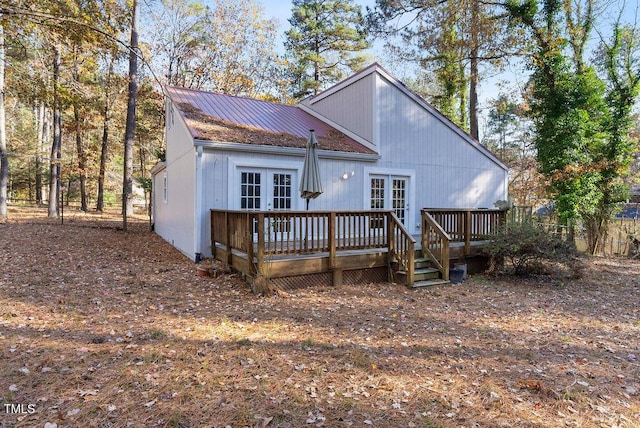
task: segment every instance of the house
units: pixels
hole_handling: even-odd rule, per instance
[[[153,167],[153,215],[155,232],[195,261],[212,255],[210,209],[278,211],[285,210],[305,210],[305,200],[300,198],[298,189],[309,131],[314,129],[318,142],[318,153],[324,192],[309,204],[312,211],[391,209],[411,235],[421,234],[421,208],[491,208],[497,200],[507,200],[508,168],[491,153],[375,62],[323,92],[296,105],[290,105],[174,87],[166,87],[166,160]]]

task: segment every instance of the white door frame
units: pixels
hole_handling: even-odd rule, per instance
[[[377,177],[383,177],[387,179],[389,188],[386,189],[385,200],[385,209],[392,210],[391,199],[391,194],[392,190],[391,185],[393,178],[401,178],[407,180],[407,188],[405,191],[406,215],[405,226],[410,234],[416,234],[418,230],[415,220],[416,211],[415,184],[415,171],[407,169],[385,168],[374,167],[370,168],[365,167],[363,175],[363,207],[366,211],[371,209],[371,179]]]
[[[265,184],[269,182],[267,173],[271,172],[276,173],[292,173],[292,191],[291,210],[301,210],[303,199],[299,197],[298,188],[298,182],[300,178],[302,166],[303,162],[279,161],[267,160],[259,161],[254,159],[250,160],[234,160],[229,157],[228,184],[228,193],[227,208],[235,210],[241,210],[239,194],[240,196],[241,173],[247,171],[264,173]],[[270,201],[266,199],[273,189],[269,189],[265,195],[266,206],[259,208],[264,211],[272,209],[269,205]]]

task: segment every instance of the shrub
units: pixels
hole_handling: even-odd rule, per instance
[[[529,222],[517,224],[511,224],[504,226],[497,236],[492,236],[490,244],[485,249],[491,259],[491,269],[495,271],[500,270],[517,275],[528,275],[534,273],[539,273],[544,270],[545,264],[559,264],[572,269],[576,269],[577,255],[574,245],[561,239],[561,237],[547,231],[541,227]]]

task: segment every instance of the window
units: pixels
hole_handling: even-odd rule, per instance
[[[163,175],[163,202],[166,203],[168,202],[168,181],[167,174],[166,171]]]
[[[407,180],[403,178],[393,178],[392,199],[392,208],[399,220],[405,225],[406,207],[406,184]]]
[[[409,177],[386,174],[378,174],[370,178],[371,191],[370,208],[375,210],[379,209],[392,210],[401,222],[406,225],[406,221],[408,216],[408,189]],[[371,227],[383,227],[379,220],[372,220]]]
[[[260,210],[261,206],[261,174],[258,172],[241,172],[241,209],[254,210]]]
[[[385,180],[382,178],[371,178],[371,209],[385,209]],[[375,229],[384,228],[384,220],[380,218],[371,218],[370,223],[370,228]]]
[[[384,200],[385,202],[385,191],[384,187],[385,181],[383,178],[371,178],[371,209],[384,209],[385,207]]]
[[[291,210],[291,174],[275,173],[273,176],[273,210]]]

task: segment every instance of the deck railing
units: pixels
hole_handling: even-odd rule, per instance
[[[469,254],[470,247],[472,242],[487,240],[487,236],[498,234],[501,225],[505,223],[507,214],[507,210],[489,209],[440,209],[426,208],[422,212],[428,212],[436,223],[438,223],[449,236],[452,242],[460,242],[464,243],[465,249],[465,254]]]
[[[433,217],[428,211],[422,209],[421,213],[422,221],[422,250],[425,257],[429,258],[440,272],[443,280],[449,280],[449,276],[450,244],[451,238],[447,233]]]
[[[232,266],[232,252],[236,251],[247,255],[248,259],[255,262],[253,274],[261,271],[267,257],[302,254],[328,253],[330,270],[335,267],[336,253],[340,251],[375,249],[387,248],[390,260],[399,263],[408,275],[406,280],[413,281],[414,240],[392,211],[238,211],[213,209],[211,213],[211,235],[212,249],[216,258],[216,245],[225,246],[226,263]]]

